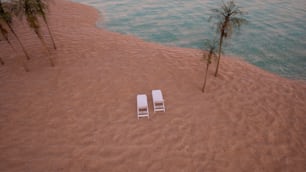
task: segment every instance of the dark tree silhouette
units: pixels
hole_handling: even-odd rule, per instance
[[[1,65],[4,65],[5,64],[1,57],[0,56],[0,61]]]
[[[218,58],[217,63],[215,74],[215,76],[217,76],[219,68],[221,53],[222,49],[223,39],[228,38],[232,35],[233,30],[236,28],[240,28],[241,24],[245,23],[248,21],[247,20],[243,18],[244,14],[247,14],[239,9],[241,8],[237,6],[236,5],[232,0],[225,3],[224,1],[220,8],[218,9],[212,9],[213,15],[210,17],[216,19],[217,21],[216,26],[217,24],[217,31],[220,35],[219,42]]]
[[[212,58],[217,57],[216,51],[217,49],[217,41],[212,41],[206,40],[204,47],[208,52],[208,55],[207,53],[203,53],[203,59],[206,60],[207,64],[206,63],[206,68],[204,78],[204,82],[202,87],[202,91],[203,93],[205,92],[205,88],[207,79],[207,76],[210,63],[211,65]]]
[[[30,27],[36,34],[42,43],[46,50],[48,54],[48,58],[50,62],[51,66],[55,66],[55,65],[52,58],[50,56],[50,52],[48,48],[40,31],[40,27],[38,17],[40,14],[40,8],[37,2],[37,0],[19,0],[19,4],[17,12],[20,14],[18,15],[24,15],[26,18],[27,22]]]
[[[1,38],[2,37],[12,46],[8,39],[8,34],[7,30],[3,27],[1,23],[0,24],[0,41],[2,41]],[[0,61],[1,65],[4,65],[5,64],[2,58],[0,56]]]
[[[48,9],[48,5],[46,1],[47,0],[36,0],[36,1],[38,8],[38,13],[41,17],[42,16],[43,19],[45,24],[46,24],[50,37],[51,37],[54,49],[56,49],[56,46],[53,35],[52,35],[48,22],[47,23],[46,10]]]
[[[17,40],[23,51],[28,61],[30,58],[30,57],[27,52],[25,48],[20,40],[18,36],[14,30],[12,26],[12,15],[10,11],[9,12],[5,10],[1,1],[1,0],[0,1],[0,22],[2,25],[4,29],[4,24],[6,24]]]
[[[24,51],[26,57],[29,61],[29,57],[23,46],[18,37],[10,25],[12,18],[11,20],[11,15],[7,12],[5,12],[1,2],[0,0],[0,10],[2,22],[6,23],[9,27],[11,31],[15,36],[19,42],[21,46]],[[15,50],[13,46],[9,40],[8,36],[8,32],[5,28],[0,21],[0,36],[2,36],[11,47],[14,51],[15,53]],[[26,64],[23,59],[20,60],[23,62],[21,62],[26,72],[29,72],[29,70]],[[1,65],[3,65],[5,64],[2,58],[0,56],[0,61]],[[8,23],[5,22],[7,21]]]

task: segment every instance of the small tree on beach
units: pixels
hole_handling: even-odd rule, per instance
[[[50,53],[48,48],[40,31],[40,27],[39,23],[38,16],[41,15],[41,4],[40,6],[37,2],[37,0],[19,0],[19,3],[17,13],[18,13],[25,16],[28,24],[30,27],[33,30],[40,40],[45,48],[49,56],[48,58],[50,62],[51,66],[54,66],[54,63],[52,58],[50,58]]]
[[[36,0],[37,5],[38,9],[38,15],[40,15],[42,17],[45,24],[48,30],[50,37],[51,37],[54,49],[56,49],[56,45],[52,34],[48,23],[47,21],[46,12],[47,8],[48,10],[48,5],[46,1],[47,0]]]
[[[1,23],[0,24],[0,39],[1,37],[5,39],[6,41],[11,47],[14,51],[15,53],[15,49],[9,40],[8,35],[8,34],[7,30],[3,27]],[[26,64],[23,59],[21,59],[23,66],[26,72],[30,71],[29,70]],[[0,56],[0,61],[1,65],[4,65],[5,64],[2,58]],[[1,42],[1,38],[0,40]]]
[[[1,65],[4,65],[5,64],[2,58],[0,56],[0,61]]]
[[[12,45],[9,40],[8,38],[8,34],[7,30],[3,27],[1,23],[0,24],[0,39],[1,37],[4,38],[6,40],[8,44]]]
[[[5,12],[2,4],[1,0],[0,1],[0,13],[1,17],[0,22],[0,36],[4,38],[6,41],[11,47],[14,51],[15,53],[15,50],[13,46],[9,40],[8,36],[8,32],[3,25],[5,23],[9,28],[16,38],[21,46],[25,55],[28,60],[30,59],[25,49],[22,44],[17,35],[13,29],[11,25],[12,21],[12,17],[10,13],[9,12]],[[21,59],[23,66],[26,72],[30,71],[29,70],[26,64],[23,59]],[[0,61],[1,65],[4,65],[4,62],[2,58],[0,58]]]
[[[8,31],[3,27],[1,23],[0,24],[0,38],[3,37],[7,43],[11,46],[11,47],[15,52],[15,49],[10,41],[8,37]]]
[[[210,63],[211,65],[212,58],[217,57],[216,51],[217,47],[217,41],[215,41],[215,40],[211,42],[212,41],[206,40],[205,45],[205,49],[208,51],[208,55],[207,53],[203,53],[203,59],[206,60],[207,64],[206,62],[206,68],[204,78],[204,82],[202,87],[202,91],[203,93],[205,92],[205,88],[207,79],[207,76]]]
[[[219,46],[217,64],[215,74],[215,76],[217,76],[219,68],[221,53],[223,41],[223,39],[228,38],[230,38],[234,29],[237,28],[239,29],[241,25],[247,22],[247,20],[243,18],[243,14],[247,14],[239,9],[241,8],[237,6],[236,5],[233,0],[231,0],[227,2],[223,2],[220,9],[214,9],[210,10],[214,13],[210,18],[213,18],[217,20],[217,31],[220,35],[219,42]]]
[[[12,46],[9,40],[8,39],[8,34],[7,30],[3,27],[1,23],[0,24],[0,41],[2,41],[1,37],[2,39],[2,37]],[[0,61],[1,65],[4,65],[5,64],[2,58],[0,56]]]
[[[0,1],[0,24],[2,24],[2,28],[4,28],[4,24],[8,26],[9,29],[13,34],[17,40],[23,51],[28,61],[30,58],[30,57],[27,52],[23,45],[18,36],[14,30],[12,26],[12,15],[11,11],[6,11],[1,1],[1,0]]]
[[[7,34],[7,32],[2,26],[0,22],[0,34],[1,32],[0,37],[0,41],[2,41],[1,36],[4,37],[6,36],[3,36]],[[1,65],[4,65],[5,64],[2,58],[0,56],[0,61]]]

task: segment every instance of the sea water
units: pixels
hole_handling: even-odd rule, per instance
[[[289,78],[306,80],[306,0],[235,0],[236,4],[244,11],[249,12],[245,16],[249,23],[245,25],[242,25],[240,29],[235,31],[230,39],[225,40],[223,52],[225,54],[238,56],[255,65],[269,71]],[[97,25],[112,31],[135,35],[145,40],[170,45],[184,47],[203,49],[205,39],[214,39],[218,37],[213,26],[214,22],[208,19],[212,14],[211,9],[220,7],[222,1],[210,0],[72,0],[90,5],[98,9],[102,15],[102,19],[98,21]]]

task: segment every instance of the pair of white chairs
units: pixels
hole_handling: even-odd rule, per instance
[[[148,117],[149,119],[149,111],[147,98],[146,94],[138,94],[137,97],[137,115],[138,119],[141,117]],[[163,96],[161,90],[152,90],[152,96],[153,102],[154,112],[158,111],[162,111],[165,112],[165,108]]]

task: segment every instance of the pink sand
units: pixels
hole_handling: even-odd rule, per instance
[[[98,12],[90,7],[62,0],[56,0],[50,6],[49,22],[59,50],[51,50],[51,55],[56,61],[56,66],[52,69],[47,59],[48,55],[33,32],[21,25],[17,30],[32,58],[27,64],[32,71],[25,73],[19,60],[24,58],[16,41],[12,41],[17,49],[15,53],[3,40],[0,44],[0,55],[7,64],[0,67],[0,172],[29,171],[35,172],[48,171],[173,171],[220,171],[229,172],[252,171],[269,172],[306,171],[306,82],[290,80],[269,73],[235,58],[224,57],[221,62],[219,78],[212,77],[215,64],[211,66],[205,95],[201,91],[204,75],[205,63],[201,60],[202,54],[200,50],[171,47],[145,42],[133,36],[122,35],[97,28],[94,24],[98,18]],[[136,96],[139,92],[147,94],[149,99],[150,119],[136,119]],[[152,98],[150,94],[152,89],[162,89],[167,112],[153,113]],[[53,47],[43,24],[42,25],[49,48]]]

